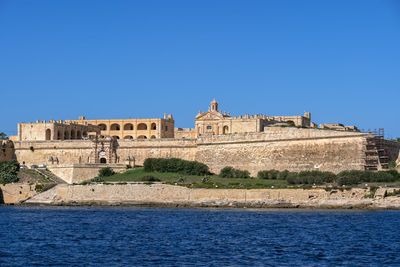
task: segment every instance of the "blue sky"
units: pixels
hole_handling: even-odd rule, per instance
[[[313,121],[318,123],[339,122],[365,129],[383,127],[388,137],[400,137],[399,95],[400,89],[400,0],[334,0],[330,1],[308,0],[217,1],[213,0],[124,1],[0,0],[0,131],[16,135],[17,122],[57,119],[75,119],[82,114],[88,118],[147,118],[162,117],[163,113],[172,113],[177,127],[192,127],[198,110],[206,110],[213,97],[218,100],[222,109],[230,111],[232,115],[256,114],[277,115],[301,115],[305,111],[311,112]]]

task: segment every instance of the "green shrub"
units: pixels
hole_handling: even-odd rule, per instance
[[[368,171],[353,170],[349,171],[344,171],[340,172],[337,176],[336,182],[340,185],[353,185],[365,182],[392,182],[398,179],[399,179],[399,175],[397,171],[393,172],[394,171],[382,171],[376,172]]]
[[[103,177],[105,176],[97,176],[99,177],[95,177],[90,180],[92,182],[98,182],[96,183],[104,182],[105,181]]]
[[[0,183],[4,184],[9,183],[13,183],[18,182],[18,172],[20,167],[19,163],[15,160],[10,160],[12,161],[4,162],[0,162]]]
[[[151,182],[161,181],[160,179],[150,175],[146,175],[142,177],[141,178],[140,180],[142,181]]]
[[[234,178],[235,174],[235,169],[233,167],[229,166],[228,166],[221,169],[219,176],[223,178]]]
[[[392,169],[394,170],[388,170],[384,172],[391,174],[395,179],[396,180],[400,180],[400,173],[396,170]]]
[[[388,168],[391,169],[392,169],[396,168],[397,164],[396,165],[396,161],[390,161],[388,164]]]
[[[278,179],[285,180],[286,180],[287,176],[288,176],[289,172],[288,170],[285,170],[281,172],[280,171]]]
[[[298,184],[298,173],[296,172],[289,172],[287,175],[286,180],[288,184]]]
[[[205,175],[209,174],[209,170],[208,166],[202,163],[195,161],[189,161],[173,158],[168,159],[154,158],[147,158],[144,163],[144,170],[147,172],[169,172],[186,174],[191,175]]]
[[[43,191],[44,186],[41,184],[36,184],[35,187],[35,191],[38,192],[38,193]]]
[[[257,177],[261,179],[278,179],[280,174],[280,172],[276,170],[272,169],[274,170],[270,170],[260,171],[258,172]]]
[[[242,170],[234,169],[233,167],[227,166],[228,167],[224,167],[220,172],[219,176],[223,178],[250,178],[250,173],[246,170]]]
[[[113,168],[107,167],[103,168],[102,167],[99,171],[99,172],[98,176],[101,177],[105,177],[112,176],[115,172],[111,169]]]

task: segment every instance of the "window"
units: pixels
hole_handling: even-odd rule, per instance
[[[207,126],[207,130],[211,130],[212,128],[212,126]]]

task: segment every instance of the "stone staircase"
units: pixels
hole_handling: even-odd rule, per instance
[[[35,169],[37,172],[44,176],[48,179],[52,180],[53,181],[57,184],[66,184],[66,182],[64,180],[57,176],[53,174],[53,173],[46,169]]]

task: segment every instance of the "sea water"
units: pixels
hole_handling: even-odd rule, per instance
[[[302,210],[203,209],[128,207],[26,207],[2,206],[0,210],[0,266],[197,266],[400,266],[400,211]]]

